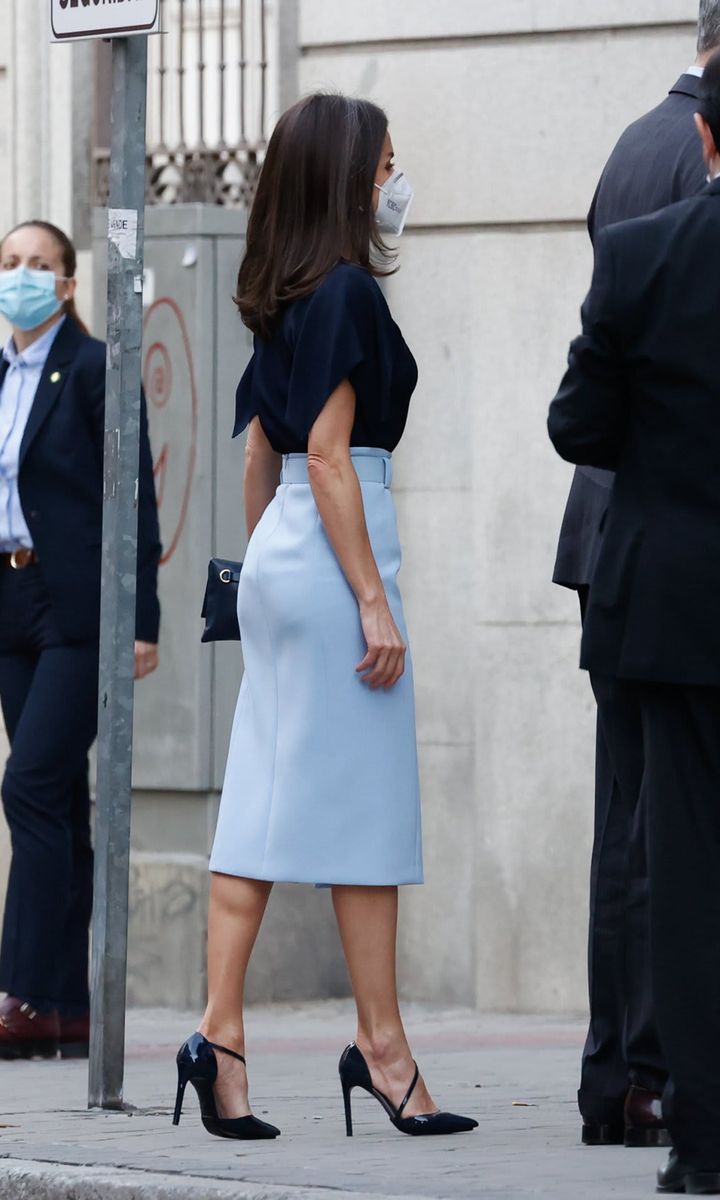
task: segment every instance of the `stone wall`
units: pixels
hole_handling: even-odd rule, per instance
[[[420,384],[398,460],[397,495],[405,555],[402,579],[415,658],[426,833],[427,886],[406,895],[402,942],[403,987],[409,995],[503,1009],[564,1010],[585,1004],[585,934],[592,811],[593,708],[587,679],[578,672],[577,598],[550,585],[556,538],[571,474],[547,442],[544,423],[589,280],[591,255],[584,222],[599,172],[617,136],[629,120],[659,101],[694,57],[695,0],[477,0],[344,3],[301,0],[301,89],[329,88],[374,98],[387,109],[398,160],[413,182],[417,196],[402,244],[402,269],[387,285],[390,304],[420,363]]]
[[[415,659],[426,838],[426,887],[405,892],[401,950],[402,985],[407,996],[493,1008],[558,1011],[584,1007],[587,883],[592,816],[593,707],[587,680],[578,673],[577,599],[549,584],[570,471],[554,457],[543,426],[589,279],[591,255],[583,222],[601,166],[624,124],[659,100],[694,56],[695,0],[405,0],[298,0],[299,58],[288,44],[278,87],[284,104],[292,99],[296,69],[302,91],[321,86],[375,98],[388,109],[398,157],[418,195],[402,245],[402,270],[387,283],[390,304],[419,360],[421,380],[397,463],[397,498],[405,555],[402,579]],[[70,227],[87,190],[71,130],[79,128],[77,98],[90,102],[85,49],[46,46],[47,0],[0,0],[0,153],[9,168],[0,179],[0,227],[38,212]],[[169,804],[150,792],[136,805],[131,994],[137,1002],[201,1003],[205,924],[202,862],[210,839],[208,799]],[[252,996],[289,998],[343,991],[347,985],[325,895],[308,894],[300,907],[290,890],[276,896],[254,972]],[[89,277],[89,251],[80,270]]]

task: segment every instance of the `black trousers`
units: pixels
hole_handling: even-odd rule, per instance
[[[64,1016],[78,1015],[88,1009],[88,940],[92,901],[93,861],[90,833],[90,805],[87,755],[97,733],[98,650],[96,644],[67,644],[56,627],[39,566],[33,565],[19,571],[0,568],[0,699],[11,748],[2,785],[2,801],[11,836],[12,853],[0,952],[0,990],[21,998],[41,1010],[57,1007]]]
[[[592,684],[598,708],[596,756],[595,823],[591,868],[588,966],[590,1021],[583,1055],[578,1103],[584,1120],[609,1124],[622,1123],[624,1100],[630,1083],[662,1093],[668,1075],[657,1032],[651,976],[646,814],[642,794],[644,763],[642,720],[637,697],[615,680],[592,676]]]
[[[624,690],[635,697],[641,707],[646,765],[643,788],[648,812],[652,976],[660,1035],[673,1085],[665,1090],[664,1111],[679,1157],[702,1170],[720,1171],[720,688],[627,683]]]

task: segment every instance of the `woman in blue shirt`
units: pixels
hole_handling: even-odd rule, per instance
[[[416,1136],[470,1131],[476,1121],[437,1110],[412,1058],[398,1007],[395,967],[398,885],[422,883],[419,789],[412,673],[398,579],[400,550],[391,491],[391,456],[403,433],[418,370],[375,278],[390,270],[382,232],[401,233],[412,195],[406,176],[395,169],[386,115],[372,103],[337,96],[315,94],[285,113],[271,139],[249,223],[246,255],[239,273],[237,303],[243,320],[255,335],[255,352],[238,388],[235,433],[248,429],[245,475],[246,520],[250,538],[239,587],[238,607],[245,667],[231,741],[212,859],[209,941],[209,1004],[199,1030],[180,1050],[176,1122],[188,1081],[198,1090],[204,1128],[220,1137],[275,1138],[279,1130],[251,1115],[244,1069],[243,987],[246,968],[274,880],[330,885],[357,1006],[357,1040],[343,1052],[340,1068],[347,1132],[352,1133],[351,1094],[358,1087],[376,1096],[400,1131]]]
[[[105,346],[89,336],[74,307],[76,251],[62,230],[35,220],[16,228],[0,242],[0,311],[13,329],[0,358],[0,700],[11,749],[2,784],[3,806],[11,834],[12,854],[0,950],[0,1035],[0,1058],[84,1054],[88,1044],[88,931],[92,900],[92,859],[87,755],[96,734],[103,479]],[[157,666],[159,611],[156,586],[160,547],[151,457],[143,409],[140,468],[136,676],[146,675]]]

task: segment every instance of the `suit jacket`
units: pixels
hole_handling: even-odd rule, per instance
[[[693,123],[701,80],[685,73],[659,106],[632,124],[621,137],[602,174],[588,217],[588,227],[593,243],[600,230],[611,224],[648,214],[700,192],[706,184],[706,173],[699,139]],[[553,582],[575,588],[590,585],[600,549],[602,529],[613,482],[612,473],[581,468],[575,472],[561,529]]]
[[[39,383],[20,448],[18,486],[21,504],[60,631],[70,642],[95,640],[99,634],[103,485],[105,376],[106,351],[103,343],[84,334],[72,319],[66,319],[52,346]],[[138,510],[138,563],[136,633],[138,640],[157,642],[159,627],[159,605],[157,597],[157,573],[161,550],[146,410],[144,396],[142,402]],[[0,359],[0,386],[8,365]]]
[[[720,178],[699,195],[651,216],[609,227],[598,236],[593,284],[583,310],[583,334],[571,346],[569,367],[549,414],[549,431],[558,453],[573,463],[617,471],[585,620],[581,665],[603,675],[683,684],[720,686],[720,377],[718,373],[720,330]]]

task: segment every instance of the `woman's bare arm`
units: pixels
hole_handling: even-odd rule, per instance
[[[403,673],[406,648],[389,608],[384,588],[371,547],[365,519],[361,487],[351,459],[349,446],[355,411],[355,394],[350,382],[345,379],[330,397],[310,432],[308,448],[308,470],[312,491],[326,532],[358,603],[363,631],[369,650],[357,669],[371,688],[392,686]]]
[[[249,427],[245,455],[244,486],[244,496],[247,530],[249,538],[273,498],[280,479],[281,456],[273,450],[262,428],[259,418],[255,416]]]

